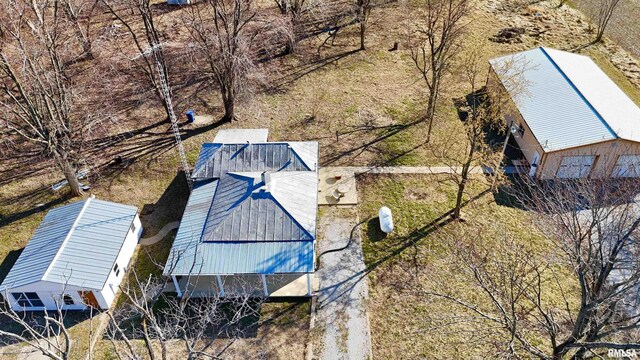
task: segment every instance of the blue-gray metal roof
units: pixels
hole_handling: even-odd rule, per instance
[[[592,86],[605,86],[610,88],[613,82],[605,76],[609,83],[601,75],[593,76],[596,72],[603,73],[589,58],[587,62],[593,65],[585,67],[582,71],[591,72],[591,82],[577,76],[571,69],[573,63],[587,64],[584,56],[567,53],[551,49],[538,48],[532,50],[491,60],[491,64],[496,73],[512,96],[517,107],[533,134],[545,151],[553,151],[616,139],[617,134],[593,103],[604,104],[604,101],[596,96],[589,99],[585,96]],[[608,117],[616,117],[610,111]]]
[[[256,143],[234,144],[207,143],[203,144],[193,172],[192,177],[200,180],[218,178],[227,172],[244,172],[279,171],[283,170],[290,171],[315,171],[317,163],[317,143],[311,142],[305,142],[293,143]]]
[[[287,241],[203,241],[203,231],[206,227],[215,195],[223,180],[198,181],[194,186],[187,205],[164,271],[165,275],[214,274],[229,274],[252,273],[262,274],[283,273],[302,273],[313,272],[314,264],[314,239]],[[307,199],[307,208],[313,208],[313,232],[315,236],[315,212],[317,201],[317,176],[315,172],[293,173],[282,172],[282,176],[293,177],[300,176],[307,181],[294,181],[302,186],[294,193],[304,192],[308,193],[309,184],[316,186],[312,190],[313,197]],[[309,220],[301,217],[300,226],[309,226]],[[290,200],[285,206],[296,203]]]
[[[283,205],[276,198],[269,187],[274,188],[287,184],[274,184],[275,179],[271,180],[269,175],[269,186],[264,185],[259,173],[252,173],[248,176],[234,173],[230,173],[220,178],[212,203],[203,232],[202,241],[284,241],[313,240],[315,233],[315,223],[306,230]],[[305,210],[315,216],[316,211],[316,199],[317,191],[307,194]],[[294,193],[296,184],[292,184],[289,189],[283,190],[288,195]],[[314,172],[306,172],[312,178],[316,177]]]
[[[48,212],[5,279],[2,284],[2,288],[13,288],[41,281],[77,286],[92,289],[102,289],[110,273],[137,212],[136,207],[90,198],[53,209]]]

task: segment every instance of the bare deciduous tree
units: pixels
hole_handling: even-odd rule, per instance
[[[460,48],[462,43],[465,26],[463,19],[470,9],[469,0],[426,0],[422,6],[424,13],[424,25],[418,29],[417,45],[411,50],[411,56],[425,83],[429,92],[425,119],[428,123],[427,142],[430,138],[436,105],[442,81],[450,67],[453,59]]]
[[[499,77],[509,79],[510,91],[504,91],[501,87],[489,86],[484,86],[486,65],[481,56],[483,51],[482,46],[475,46],[467,50],[461,57],[462,63],[460,71],[470,93],[457,102],[458,112],[462,115],[465,135],[464,152],[462,156],[446,146],[433,150],[439,158],[444,159],[454,170],[450,177],[455,183],[457,187],[456,203],[452,212],[452,218],[459,219],[467,184],[473,168],[488,164],[497,164],[502,155],[499,153],[497,144],[489,143],[487,135],[491,133],[501,134],[505,128],[505,114],[513,111],[511,98],[516,97],[525,92],[527,84],[521,76],[527,65],[521,61],[506,61],[504,65],[495,69],[495,73],[500,73]],[[458,145],[450,141],[450,147],[455,149]]]
[[[597,12],[595,15],[596,27],[596,36],[593,43],[597,43],[602,41],[605,32],[616,10],[619,6],[621,0],[600,0],[598,5]]]
[[[25,312],[19,313],[15,311],[6,302],[0,305],[0,315],[6,318],[14,327],[16,326],[21,330],[17,331],[8,331],[0,328],[0,336],[26,344],[31,348],[42,353],[46,357],[56,360],[63,360],[68,359],[71,349],[72,339],[64,323],[64,313],[60,310],[52,314],[45,310],[41,319],[29,317],[30,313]],[[8,294],[4,294],[6,299]]]
[[[254,41],[265,28],[257,23],[257,13],[253,8],[253,0],[207,0],[203,6],[193,6],[186,20],[190,33],[209,66],[211,78],[219,88],[224,106],[224,120],[231,121],[236,119],[235,107],[238,98],[250,89],[251,75],[256,73],[255,45]]]
[[[360,25],[360,31],[359,29],[360,39],[360,50],[365,50],[366,48],[365,43],[365,39],[367,24],[371,10],[372,4],[372,0],[357,0],[357,20]]]
[[[108,10],[118,21],[124,25],[131,37],[138,53],[133,59],[135,66],[141,70],[152,87],[156,95],[161,101],[168,117],[171,117],[173,111],[171,98],[172,94],[169,78],[169,74],[164,49],[166,43],[163,39],[159,30],[156,26],[150,0],[136,0],[120,2],[115,6],[108,0],[102,0]],[[142,21],[144,32],[140,35],[136,21]]]
[[[299,28],[302,17],[305,13],[309,11],[311,7],[315,5],[313,0],[274,0],[278,8],[283,16],[288,17],[290,24],[291,40],[287,47],[288,52],[293,53],[297,45]]]
[[[0,100],[0,117],[3,127],[9,136],[16,136],[19,140],[16,150],[26,152],[36,147],[42,155],[55,161],[70,186],[73,195],[80,195],[82,190],[76,176],[76,165],[80,159],[80,153],[86,136],[91,130],[92,122],[88,120],[89,115],[76,110],[75,105],[80,92],[73,88],[77,86],[65,63],[76,56],[69,53],[68,39],[63,31],[67,24],[62,15],[58,13],[60,1],[39,1],[13,1],[4,6],[5,16],[0,22]]]
[[[259,316],[260,303],[265,300],[248,290],[232,298],[220,298],[215,293],[208,296],[196,298],[186,291],[181,298],[161,292],[165,284],[163,279],[152,277],[142,280],[134,272],[132,282],[121,287],[121,291],[126,300],[115,312],[109,314],[111,320],[107,334],[118,354],[131,359],[138,359],[143,357],[132,344],[131,339],[142,338],[145,344],[144,350],[150,359],[159,359],[166,360],[171,358],[167,348],[170,341],[180,341],[184,346],[183,351],[188,359],[210,358],[219,359],[229,346],[237,339],[243,336],[243,331],[254,327]],[[156,306],[160,301],[162,306]],[[159,353],[156,344],[160,349]]]
[[[640,288],[640,242],[640,206],[632,200],[640,190],[639,184],[631,182],[616,183],[585,179],[559,183],[526,183],[517,193],[523,205],[535,213],[534,218],[546,242],[543,251],[525,245],[526,241],[515,237],[517,233],[506,229],[498,250],[492,245],[476,242],[470,234],[453,234],[449,243],[473,293],[472,298],[446,286],[423,285],[419,290],[420,294],[449,301],[475,317],[481,325],[477,329],[492,327],[498,334],[504,356],[510,358],[530,357],[553,360],[565,358],[582,359],[602,356],[607,349],[640,349],[640,312],[638,292]]]
[[[620,182],[583,179],[558,183],[550,183],[545,186],[529,186],[523,196],[524,202],[532,210],[544,215],[539,218],[539,228],[554,244],[567,268],[571,269],[580,288],[580,304],[578,308],[564,314],[567,321],[563,323],[562,318],[541,309],[540,313],[546,315],[545,330],[553,345],[553,357],[557,359],[575,350],[574,358],[582,358],[595,349],[619,348],[616,341],[626,342],[625,348],[640,349],[640,339],[627,336],[640,327],[640,300],[637,295],[640,288],[640,264],[637,259],[640,252],[640,206],[633,200],[640,191],[637,181]]]
[[[81,15],[84,11],[91,13],[91,9],[87,9],[88,2],[83,1],[79,2],[75,2],[74,0],[61,0],[62,7],[65,15],[73,27],[75,35],[83,50],[83,54],[79,57],[82,59],[93,59],[92,44],[89,32],[89,28],[90,20],[86,21],[84,25],[81,20]],[[93,6],[97,5],[97,1],[93,1]]]

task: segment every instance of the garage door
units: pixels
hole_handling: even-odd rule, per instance
[[[640,155],[621,155],[618,159],[612,173],[612,177],[640,177]]]
[[[583,178],[588,176],[595,161],[595,156],[567,156],[563,157],[559,168],[556,175],[559,178]]]

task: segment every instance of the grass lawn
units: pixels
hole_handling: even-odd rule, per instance
[[[521,245],[541,256],[548,254],[551,249],[548,243],[531,224],[530,214],[522,210],[497,204],[492,192],[479,196],[489,185],[485,178],[477,177],[470,183],[468,199],[475,198],[462,209],[465,222],[442,222],[441,217],[454,207],[456,190],[447,177],[424,175],[387,176],[383,175],[368,175],[359,182],[360,219],[374,218],[363,227],[363,245],[367,264],[370,269],[370,302],[369,306],[374,357],[386,359],[445,358],[484,358],[501,350],[491,341],[499,339],[501,328],[490,331],[476,331],[491,324],[479,323],[469,312],[444,300],[416,295],[414,286],[429,288],[445,288],[470,301],[488,306],[472,285],[473,281],[466,277],[448,244],[453,240],[471,243],[495,250],[495,260],[512,247],[504,234],[508,233]],[[385,237],[379,230],[376,215],[380,206],[387,206],[393,211],[395,231]],[[552,307],[562,303],[552,284],[547,299]],[[562,284],[570,288],[574,286],[568,275]],[[558,274],[568,274],[567,269],[553,269]]]

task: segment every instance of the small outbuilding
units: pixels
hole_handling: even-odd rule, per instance
[[[0,286],[3,295],[14,310],[21,311],[55,310],[59,308],[66,310],[82,310],[90,306],[99,309],[108,309],[112,303],[128,266],[142,232],[142,228],[136,207],[96,199],[92,197],[50,210],[43,219],[32,238],[24,249]]]
[[[258,138],[254,129],[221,134],[215,138],[224,142],[204,143],[192,174],[194,184],[163,274],[172,278],[175,292],[180,296],[201,297],[215,296],[226,297],[251,295],[268,297],[311,296],[315,260],[315,248],[318,195],[318,175],[317,171],[318,147],[317,142],[266,142],[266,129]],[[261,142],[252,142],[246,139],[265,140]]]
[[[506,116],[510,129],[528,164],[529,174],[540,179],[569,178],[617,178],[640,177],[640,108],[587,56],[542,47],[535,49],[490,60],[491,69],[488,82],[489,87],[498,87],[502,91],[507,91],[511,97],[514,111]]]

